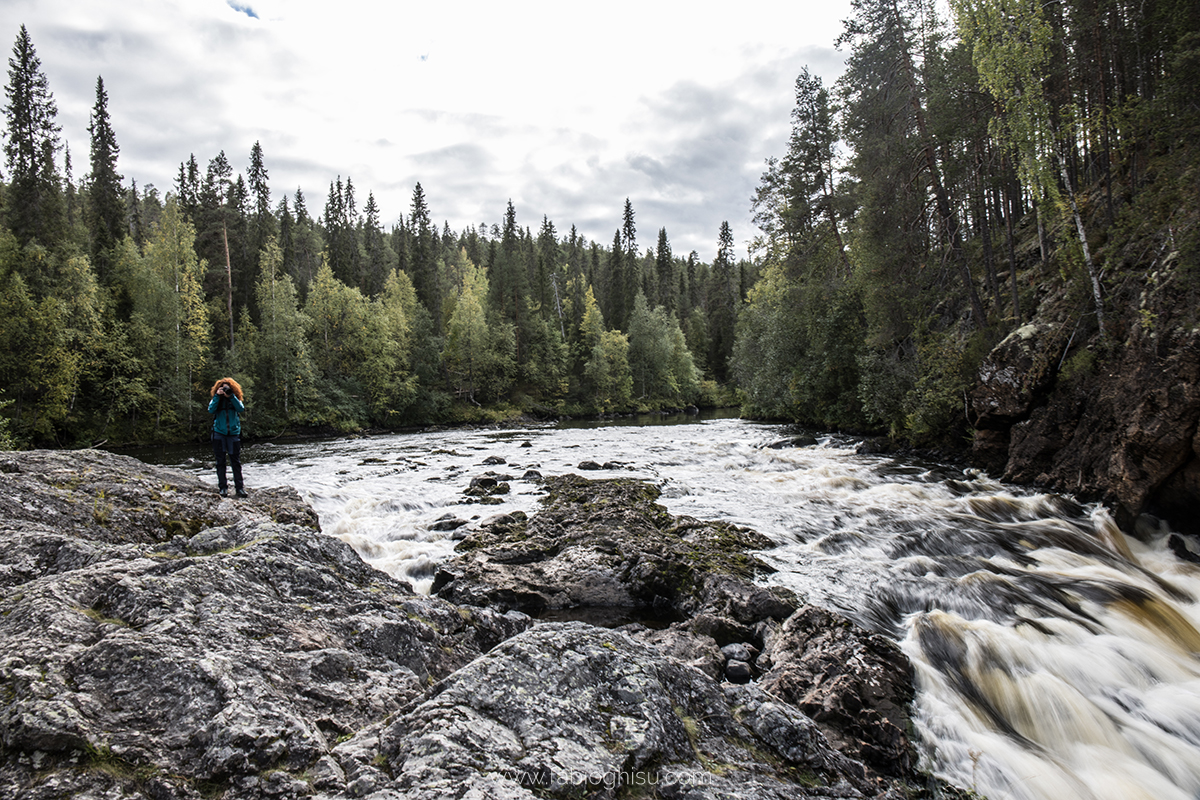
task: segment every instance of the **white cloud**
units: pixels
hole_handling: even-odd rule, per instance
[[[98,74],[104,77],[124,177],[170,190],[180,162],[194,153],[202,168],[221,149],[243,171],[254,141],[261,141],[275,197],[303,188],[312,212],[319,212],[331,180],[351,175],[361,196],[374,192],[387,224],[408,211],[413,185],[420,180],[436,221],[448,220],[453,228],[500,221],[511,197],[522,225],[536,229],[546,214],[562,233],[575,224],[583,235],[607,245],[629,196],[637,213],[639,241],[652,246],[659,228],[666,226],[674,251],[712,257],[721,220],[729,220],[739,241],[752,237],[749,201],[767,155],[780,155],[786,141],[794,78],[805,64],[832,83],[842,60],[831,47],[850,8],[847,0],[821,6],[749,0],[721,15],[687,2],[611,2],[603,4],[456,2],[387,5],[361,0],[321,3],[308,0],[129,0],[82,4],[74,0],[7,0],[11,38],[26,23],[54,93],[78,174],[86,170],[88,121]]]

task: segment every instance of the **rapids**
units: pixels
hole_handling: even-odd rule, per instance
[[[1149,544],[1123,536],[1103,508],[1002,484],[974,472],[883,456],[857,455],[851,439],[826,435],[805,446],[769,447],[797,434],[789,428],[718,417],[656,417],[614,423],[566,424],[502,430],[452,430],[282,444],[251,444],[242,449],[248,487],[290,484],[317,510],[324,531],[349,543],[371,564],[428,592],[437,564],[450,555],[456,540],[446,519],[466,520],[467,528],[500,513],[537,510],[538,485],[527,472],[574,473],[585,459],[620,467],[583,475],[640,477],[660,484],[670,512],[749,525],[778,544],[762,556],[780,570],[770,579],[899,642],[915,666],[918,683],[915,717],[927,768],[990,799],[1200,798],[1200,567],[1180,560],[1167,548],[1165,528]],[[471,478],[490,470],[509,477],[512,490],[499,505],[476,504],[462,494]],[[203,449],[138,451],[138,458],[176,465],[216,482]]]

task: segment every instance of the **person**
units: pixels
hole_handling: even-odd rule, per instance
[[[226,472],[226,460],[227,456],[232,469],[236,496],[240,498],[248,497],[244,487],[240,455],[241,415],[245,410],[243,390],[236,380],[226,377],[218,380],[212,387],[208,412],[213,415],[212,436],[213,451],[216,461],[219,495],[228,496],[228,486]]]

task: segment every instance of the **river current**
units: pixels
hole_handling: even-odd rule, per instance
[[[915,665],[918,683],[915,717],[927,767],[954,783],[991,798],[1163,800],[1200,798],[1200,568],[1177,558],[1166,545],[1166,528],[1148,543],[1124,537],[1103,508],[1003,484],[962,469],[856,452],[853,439],[824,435],[775,448],[798,433],[790,428],[732,418],[680,417],[493,430],[456,430],[247,446],[243,450],[247,487],[291,484],[317,510],[324,532],[347,541],[371,564],[428,592],[437,564],[449,556],[462,531],[500,513],[537,510],[539,486],[528,473],[642,477],[663,486],[662,504],[675,514],[734,522],[767,534],[777,545],[760,555],[779,570],[770,579],[897,641]],[[512,490],[499,505],[474,504],[463,493],[471,479],[488,471],[509,476]],[[182,467],[216,483],[203,449],[135,452],[140,458]],[[584,460],[609,465],[603,472],[579,472]],[[448,517],[468,522],[457,534],[445,530]]]

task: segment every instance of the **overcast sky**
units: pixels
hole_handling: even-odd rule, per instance
[[[88,129],[97,76],[103,76],[124,179],[171,191],[180,163],[194,154],[203,171],[221,149],[243,175],[255,140],[262,144],[274,202],[302,187],[312,215],[321,213],[331,181],[352,177],[360,210],[373,191],[386,229],[409,212],[414,184],[421,182],[433,220],[459,231],[469,225],[500,223],[510,198],[520,225],[537,232],[546,214],[564,236],[574,223],[581,234],[607,247],[620,224],[626,197],[634,204],[639,248],[653,247],[663,226],[677,256],[695,249],[706,262],[714,257],[720,222],[729,220],[741,254],[754,233],[749,203],[767,157],[783,155],[796,76],[805,65],[832,85],[845,55],[832,47],[850,2],[743,1],[717,6],[666,0],[571,2],[381,2],[369,0],[0,0],[0,29],[9,57],[21,23],[27,26],[53,93],[78,180],[88,169]]]

